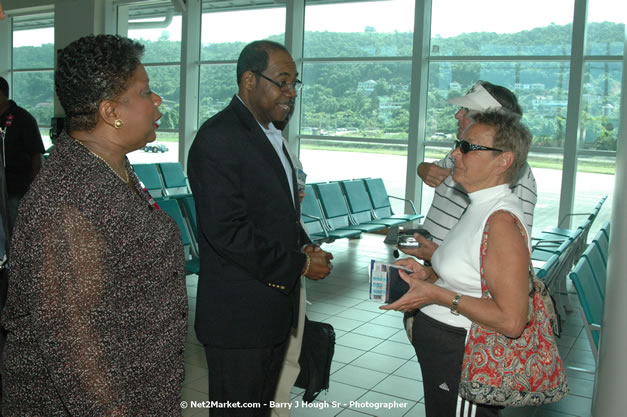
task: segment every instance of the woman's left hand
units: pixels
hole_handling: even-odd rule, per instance
[[[431,290],[435,287],[430,281],[434,274],[431,268],[424,268],[424,267],[411,273],[407,273],[403,269],[399,269],[399,276],[409,284],[409,290],[403,296],[393,303],[379,307],[383,310],[392,310],[404,312],[412,311],[432,302],[430,295]]]

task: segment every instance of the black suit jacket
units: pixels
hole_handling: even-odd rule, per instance
[[[307,259],[300,251],[301,246],[310,241],[301,225],[295,177],[291,190],[283,166],[277,154],[252,114],[236,96],[228,107],[205,122],[199,130],[190,149],[188,160],[188,175],[197,208],[200,261],[195,327],[199,341],[210,346],[233,348],[246,348],[268,346],[284,341],[288,336],[290,327],[297,323],[300,281],[300,273]]]

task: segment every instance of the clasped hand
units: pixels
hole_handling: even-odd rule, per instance
[[[418,233],[414,233],[414,238],[420,243],[420,247],[410,248],[407,247],[403,248],[399,247],[399,250],[404,253],[415,257],[419,259],[430,261],[434,252],[439,246],[432,241],[427,239],[422,235]]]
[[[434,286],[433,283],[437,278],[432,268],[424,266],[412,258],[404,258],[393,263],[413,272],[407,273],[402,269],[399,270],[399,274],[402,279],[408,283],[409,289],[403,296],[393,303],[379,307],[383,310],[394,310],[403,312],[407,312],[415,310],[425,305],[432,303],[433,298],[430,294]]]
[[[303,252],[309,256],[310,260],[310,264],[307,272],[305,276],[310,279],[317,280],[325,278],[330,272],[332,268],[331,258],[333,260],[333,255],[329,252],[324,251],[318,245],[307,245]]]

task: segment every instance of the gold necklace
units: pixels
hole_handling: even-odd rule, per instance
[[[117,177],[121,179],[125,184],[129,185],[130,180],[128,172],[128,170],[124,166],[124,171],[125,177],[122,177],[106,160],[96,153],[91,150],[83,143],[79,140],[75,140],[79,143],[84,147],[93,155],[102,161],[115,173]]]

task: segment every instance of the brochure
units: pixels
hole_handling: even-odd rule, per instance
[[[399,269],[402,269],[409,273],[413,272],[398,266],[384,263],[371,259],[369,271],[370,295],[370,300],[385,303],[391,303],[395,301],[403,295],[409,290],[409,285],[399,276]]]

